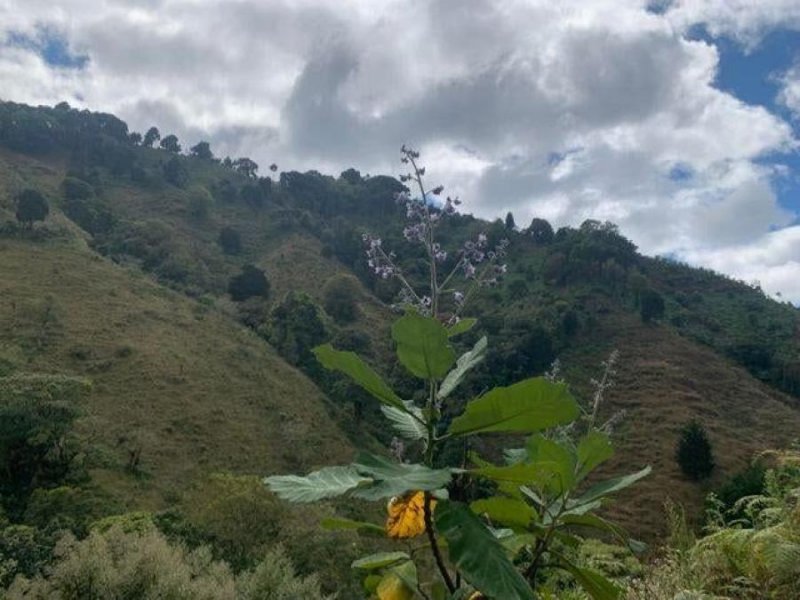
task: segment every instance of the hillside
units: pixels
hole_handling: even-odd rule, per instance
[[[370,401],[319,369],[308,350],[324,340],[362,353],[402,390],[411,392],[407,376],[392,362],[387,334],[397,287],[371,275],[365,264],[360,234],[371,230],[400,255],[404,272],[413,280],[421,271],[419,250],[402,239],[403,216],[392,197],[403,185],[390,177],[363,177],[353,169],[336,178],[313,172],[260,176],[245,162],[177,154],[132,142],[124,123],[106,115],[4,104],[0,113],[0,219],[11,223],[0,240],[3,362],[18,370],[85,375],[95,383],[82,427],[112,458],[92,476],[134,508],[156,506],[202,473],[222,469],[246,473],[283,472],[348,458],[353,439],[366,443],[391,437]],[[663,530],[662,502],[669,496],[686,504],[697,517],[705,493],[744,466],[756,450],[784,445],[800,434],[800,344],[797,308],[767,298],[760,290],[712,273],[641,255],[612,225],[594,222],[555,231],[545,221],[517,230],[460,214],[442,225],[441,238],[451,248],[485,230],[492,242],[509,237],[508,273],[499,285],[482,291],[470,309],[480,324],[463,345],[484,333],[490,337],[490,356],[464,387],[473,392],[545,371],[559,357],[569,381],[585,400],[591,396],[590,381],[613,348],[620,350],[620,367],[606,410],[626,409],[612,471],[653,464],[654,474],[621,499],[613,511],[635,534],[652,539]],[[685,479],[673,461],[679,428],[693,416],[702,420],[711,434],[719,465],[712,482],[698,485]],[[39,189],[50,201],[51,215],[30,234],[13,226],[13,199],[25,188]],[[264,270],[270,292],[235,303],[227,292],[229,284],[248,263]],[[336,318],[327,304],[326,286],[345,277],[356,309],[349,318]],[[130,444],[141,446],[142,478],[127,477],[123,467]],[[227,249],[218,240],[226,227],[238,234],[241,248]],[[655,312],[644,319],[646,298],[657,297]]]

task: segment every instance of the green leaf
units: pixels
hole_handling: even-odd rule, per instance
[[[442,399],[446,398],[460,383],[467,372],[478,364],[485,358],[487,345],[487,339],[484,335],[475,345],[472,350],[468,351],[459,358],[454,369],[448,373],[441,385],[437,394],[437,398]]]
[[[521,485],[534,481],[539,474],[539,470],[537,466],[526,463],[516,463],[516,464],[500,466],[490,465],[480,467],[471,471],[474,474],[488,478],[496,482],[506,482]]]
[[[651,467],[649,466],[637,472],[608,480],[597,484],[588,489],[584,494],[573,502],[571,506],[581,505],[593,502],[601,499],[611,494],[626,488],[648,475],[651,471]]]
[[[560,560],[560,566],[570,573],[578,583],[589,595],[594,600],[615,600],[620,597],[621,593],[620,589],[598,571],[591,569],[579,567],[568,561],[563,556],[559,556]]]
[[[610,439],[608,435],[599,431],[591,431],[579,441],[577,452],[578,462],[577,480],[580,481],[598,466],[613,456],[613,449]]]
[[[352,352],[335,350],[330,344],[324,344],[313,349],[315,356],[326,369],[338,371],[348,376],[357,384],[384,404],[405,411],[405,406],[403,402],[372,368],[367,365],[359,356]]]
[[[384,527],[373,523],[357,521],[349,519],[336,517],[330,517],[322,520],[321,523],[322,528],[328,530],[349,530],[364,534],[385,536],[385,531]]]
[[[499,524],[518,529],[525,529],[536,516],[535,510],[523,501],[511,498],[497,496],[489,498],[475,501],[470,504],[471,510],[477,514],[484,515],[489,518],[493,525]]]
[[[646,549],[646,545],[636,540],[631,539],[622,528],[594,514],[563,514],[560,520],[565,525],[572,525],[592,528],[608,532],[615,536],[618,540],[630,549],[634,553],[641,553]]]
[[[374,482],[373,485],[361,487],[353,493],[360,498],[371,500],[401,495],[409,491],[427,491],[436,490],[444,487],[450,483],[452,476],[451,469],[431,469],[425,466],[417,464],[406,464],[396,463],[382,457],[366,453],[360,453],[354,466],[358,473]]]
[[[563,445],[539,435],[533,435],[529,440],[527,446],[529,457],[530,465],[536,468],[536,477],[531,481],[537,484],[542,488],[560,494],[573,488],[575,484],[575,458],[571,450]]]
[[[352,568],[371,570],[383,568],[402,562],[409,560],[410,556],[405,552],[380,552],[355,560],[351,565]]]
[[[455,353],[449,343],[447,329],[435,318],[421,316],[415,313],[408,313],[395,322],[392,328],[392,336],[397,346],[397,355],[400,362],[415,376],[421,379],[442,379],[447,373],[455,361]]]
[[[306,476],[288,475],[266,477],[264,481],[271,491],[283,499],[292,502],[310,502],[343,495],[361,486],[372,483],[372,479],[359,474],[353,465],[328,467],[311,473]]]
[[[472,329],[477,322],[477,319],[473,318],[465,318],[460,320],[455,324],[451,326],[447,329],[448,336],[451,338],[467,332]]]
[[[504,547],[483,524],[480,520],[466,505],[447,501],[439,503],[435,512],[436,528],[446,540],[450,559],[468,582],[489,597],[506,600],[533,600],[534,596],[533,592],[508,558]]]
[[[463,435],[488,432],[507,432],[530,433],[573,421],[579,414],[579,407],[564,384],[551,382],[541,376],[521,381],[511,386],[495,388],[479,398],[468,403],[463,414],[452,421],[449,432],[454,435]]]
[[[423,439],[427,436],[427,432],[424,421],[422,410],[409,401],[403,401],[406,410],[400,410],[392,406],[382,406],[381,410],[386,417],[391,421],[392,425],[399,435],[408,440],[413,441]]]

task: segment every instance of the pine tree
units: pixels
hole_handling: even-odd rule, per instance
[[[715,467],[712,446],[705,427],[698,420],[692,420],[683,427],[676,449],[676,459],[681,469],[686,476],[696,481],[708,478]]]

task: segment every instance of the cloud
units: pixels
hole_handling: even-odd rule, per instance
[[[791,68],[786,71],[780,79],[781,88],[778,97],[778,101],[789,109],[795,118],[800,120],[800,61]]]
[[[278,163],[282,169],[314,169],[336,173],[352,165],[367,173],[398,172],[397,151],[402,142],[420,148],[431,176],[464,199],[466,208],[491,219],[512,209],[519,224],[541,215],[559,225],[576,224],[587,218],[611,219],[646,252],[676,255],[735,274],[750,274],[738,257],[750,257],[754,271],[770,268],[770,289],[783,288],[800,301],[791,279],[800,280],[797,255],[781,254],[783,262],[766,265],[764,252],[798,217],[777,202],[773,187],[786,175],[774,162],[775,155],[796,152],[797,144],[791,125],[762,107],[748,105],[714,85],[720,56],[713,44],[687,37],[697,24],[751,46],[773,27],[800,26],[800,7],[795,0],[731,1],[678,0],[652,11],[643,0],[588,0],[565,3],[523,0],[275,0],[152,0],[148,2],[61,0],[56,8],[42,0],[0,1],[0,38],[55,30],[72,54],[89,58],[81,69],[62,69],[48,63],[36,49],[0,44],[0,78],[6,98],[35,103],[63,101],[118,114],[140,131],[155,123],[162,131],[178,133],[185,147],[206,138],[218,155],[249,155],[262,164]],[[781,101],[796,111],[798,74],[791,70],[784,79]]]

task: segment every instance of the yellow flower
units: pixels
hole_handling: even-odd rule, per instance
[[[409,493],[401,497],[395,497],[390,500],[387,507],[388,516],[385,527],[388,536],[394,538],[409,538],[417,536],[425,532],[424,509],[425,493],[420,491]],[[436,503],[435,499],[431,499],[431,511],[432,513]]]

